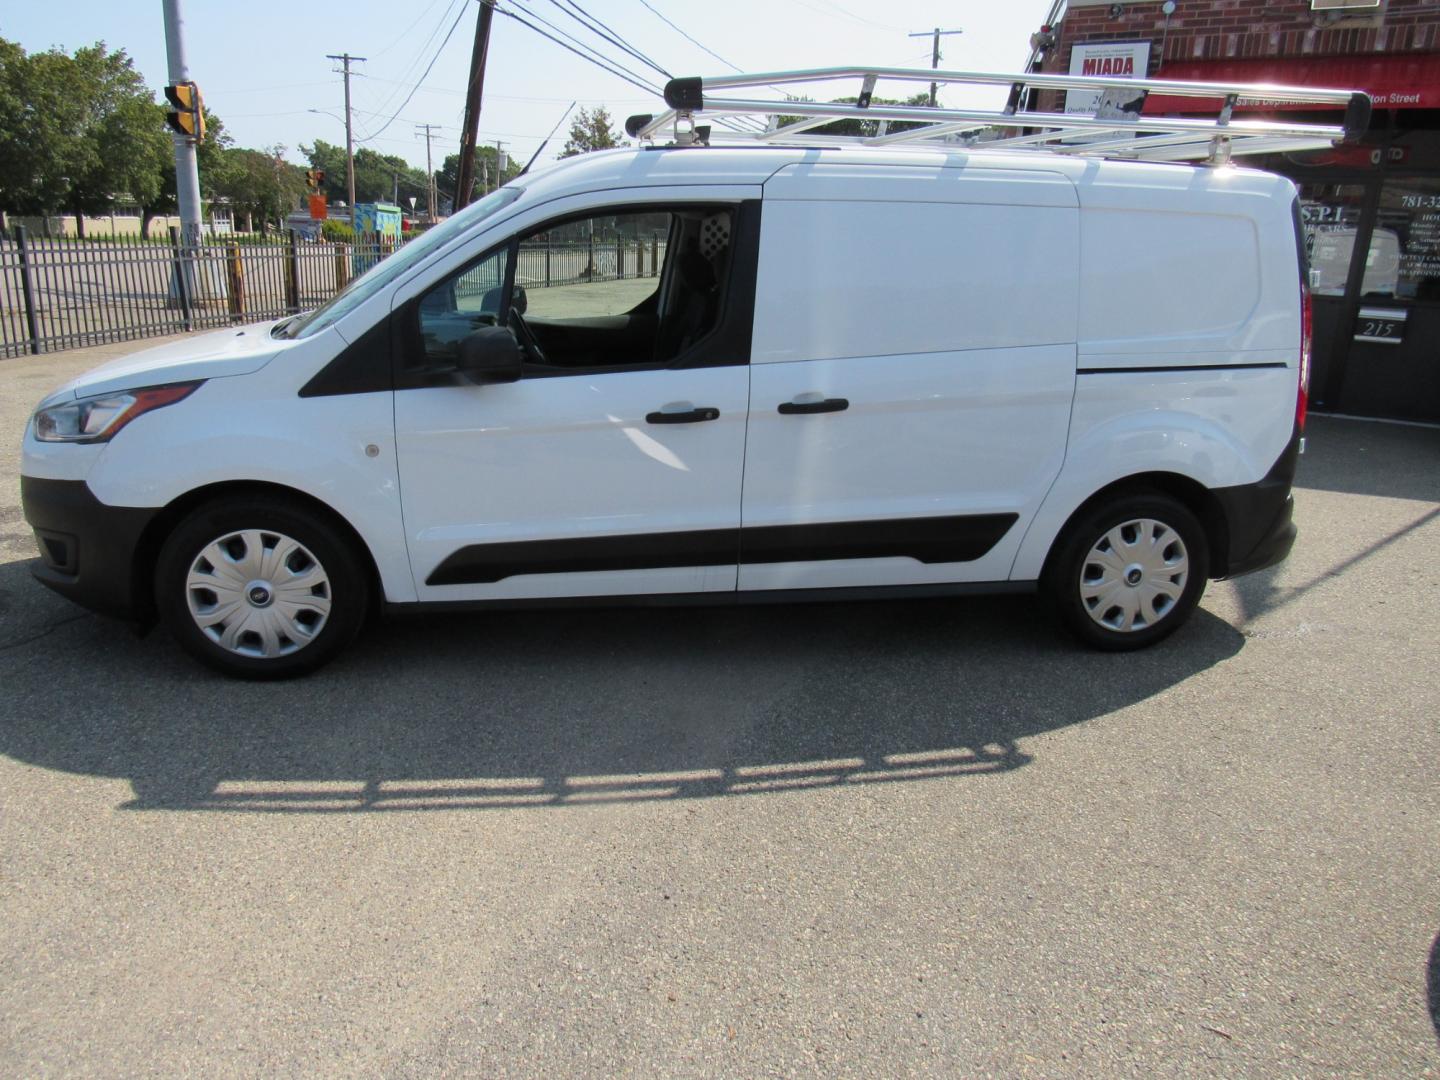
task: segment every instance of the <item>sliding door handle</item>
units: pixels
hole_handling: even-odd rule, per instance
[[[683,411],[658,411],[647,414],[646,421],[651,424],[680,424],[712,421],[719,418],[720,414],[718,409],[711,407],[698,407]]]
[[[822,400],[804,401],[793,401],[781,403],[778,407],[778,412],[783,415],[810,414],[836,412],[847,410],[850,403],[846,398],[827,398]]]

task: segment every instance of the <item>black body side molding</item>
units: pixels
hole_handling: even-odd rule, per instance
[[[993,549],[1018,518],[1014,513],[776,526],[467,545],[448,556],[426,579],[427,586],[492,583],[517,575],[826,560],[901,557],[928,564],[973,561]]]
[[[1282,361],[1253,363],[1174,365],[1120,367],[1077,368],[1077,374],[1082,375],[1107,374],[1168,373],[1177,372],[1281,369],[1291,366]]]
[[[693,593],[629,594],[577,597],[559,597],[384,603],[385,614],[396,616],[470,612],[628,608],[711,607],[740,607],[791,604],[869,601],[897,601],[1003,595],[1032,595],[1038,591],[1038,582],[1031,580],[889,586],[867,586],[774,590],[721,591]]]

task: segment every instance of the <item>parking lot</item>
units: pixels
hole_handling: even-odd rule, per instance
[[[1193,622],[1159,648],[1128,656],[1083,652],[1028,599],[432,617],[384,622],[316,677],[278,686],[230,683],[193,665],[169,641],[85,614],[28,579],[33,544],[18,507],[18,441],[28,410],[52,385],[127,347],[0,361],[0,1066],[4,1073],[485,1075],[1440,1076],[1440,430],[1313,417],[1296,493],[1300,542],[1278,569],[1211,588]]]

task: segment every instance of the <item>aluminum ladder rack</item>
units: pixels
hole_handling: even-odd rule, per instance
[[[833,67],[803,70],[671,79],[664,90],[666,113],[629,117],[626,133],[645,142],[667,137],[680,146],[718,142],[798,146],[968,147],[992,149],[1038,149],[1061,154],[1159,161],[1228,161],[1232,156],[1320,149],[1358,140],[1368,127],[1372,102],[1364,92],[1264,84],[1236,84],[1028,73],[1012,74],[887,67]],[[873,103],[876,87],[883,82],[1009,87],[1008,104],[1004,110],[960,109]],[[783,94],[785,84],[839,83],[859,80],[854,104],[730,95],[747,90],[770,89]],[[1240,103],[1262,104],[1268,108],[1327,106],[1344,114],[1341,124],[1233,118],[1233,109]],[[1021,109],[1029,90],[1059,90],[1094,94],[1096,104],[1086,112],[1062,113]],[[1192,101],[1181,106],[1185,116],[1149,115],[1143,109],[1151,94]],[[874,121],[874,134],[829,135],[814,129],[844,119]]]

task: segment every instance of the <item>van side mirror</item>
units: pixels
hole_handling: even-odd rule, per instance
[[[522,375],[523,355],[514,335],[505,327],[482,327],[461,340],[458,347],[457,364],[458,373],[470,382],[478,385],[516,382]]]

